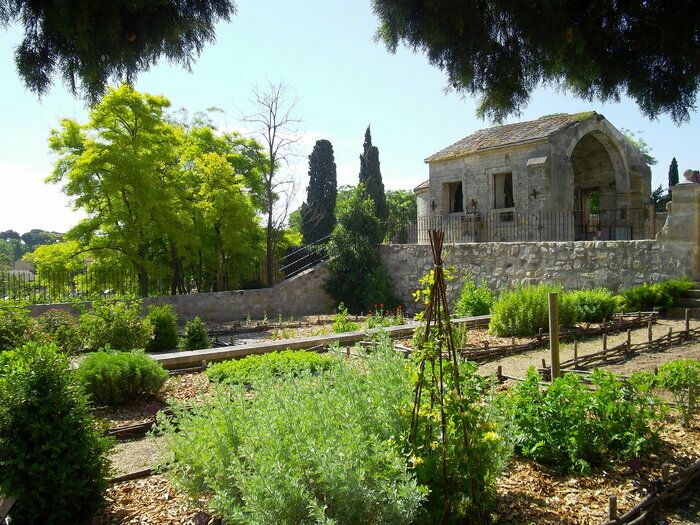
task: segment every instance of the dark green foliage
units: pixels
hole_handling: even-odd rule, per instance
[[[679,183],[679,177],[678,164],[676,158],[674,157],[671,162],[669,167],[668,178],[668,187],[671,188]]]
[[[580,473],[584,473],[607,460],[641,458],[656,448],[660,442],[650,423],[660,418],[662,413],[659,401],[650,393],[648,383],[644,381],[623,382],[607,371],[595,370],[590,377],[595,388],[591,390],[574,374],[567,374],[549,385],[541,386],[539,374],[531,367],[525,382],[515,385],[507,395],[505,404],[508,415],[512,422],[517,452],[540,463],[551,465],[558,470]]]
[[[82,344],[78,322],[76,318],[69,313],[62,310],[54,309],[50,309],[36,318],[39,339],[47,343],[54,343],[59,349],[68,354],[74,354],[82,351]]]
[[[185,324],[185,333],[182,342],[182,346],[184,350],[195,350],[207,348],[211,347],[211,339],[209,338],[206,326],[202,320],[198,316]]]
[[[672,393],[681,415],[681,422],[683,426],[688,427],[692,419],[698,410],[698,396],[700,393],[700,361],[687,359],[663,364],[659,367],[657,381],[658,386]]]
[[[379,36],[392,52],[401,44],[426,54],[428,61],[446,72],[450,86],[466,94],[481,96],[477,114],[499,121],[520,111],[539,84],[562,85],[580,98],[616,101],[623,93],[635,100],[643,113],[651,118],[668,112],[676,123],[687,120],[695,103],[700,75],[700,59],[697,30],[700,25],[700,11],[693,0],[673,2],[620,2],[609,0],[554,2],[539,0],[528,2],[487,2],[448,0],[437,3],[429,0],[373,0],[374,10],[380,21]]]
[[[416,484],[399,443],[408,426],[404,411],[411,401],[410,371],[405,360],[393,351],[390,344],[385,344],[362,360],[362,370],[340,358],[337,365],[317,375],[304,373],[294,378],[264,380],[251,398],[242,386],[219,390],[213,401],[185,410],[175,407],[175,419],[171,423],[162,418],[158,425],[164,430],[168,453],[166,471],[176,486],[195,497],[207,497],[213,512],[227,523],[254,523],[260,525],[285,525],[333,523],[340,525],[408,524],[416,522],[426,490]]]
[[[601,322],[605,319],[611,320],[614,313],[620,311],[622,300],[619,296],[613,295],[609,290],[602,288],[596,288],[596,289],[567,292],[567,296],[573,301],[576,312],[577,321],[594,323]]]
[[[177,322],[178,318],[170,305],[154,306],[156,305],[149,305],[147,317],[153,329],[153,337],[146,346],[146,351],[150,352],[167,351],[176,349],[178,347],[179,339]]]
[[[388,309],[396,305],[389,280],[379,258],[377,248],[382,239],[382,230],[380,222],[374,213],[374,206],[372,200],[364,196],[363,184],[352,190],[352,195],[340,214],[329,244],[330,266],[332,275],[326,284],[326,288],[337,303],[344,303],[351,313],[367,312],[376,304],[384,304]]]
[[[671,196],[667,189],[660,185],[654,190],[653,190],[649,197],[651,202],[654,206],[656,211],[661,211],[665,210],[666,204],[671,200]]]
[[[153,0],[146,2],[132,2],[125,0],[108,0],[97,2],[73,2],[66,0],[55,0],[39,2],[0,0],[0,25],[20,23],[24,26],[24,38],[15,51],[15,61],[18,72],[28,89],[41,96],[47,92],[55,75],[60,75],[74,94],[80,89],[89,102],[95,102],[104,91],[106,84],[114,80],[133,82],[141,71],[147,70],[162,57],[189,68],[206,43],[215,41],[214,26],[220,20],[228,20],[235,11],[235,3],[230,0]]]
[[[337,357],[329,355],[323,355],[315,352],[300,350],[287,350],[263,355],[251,355],[239,360],[233,360],[214,364],[207,369],[207,375],[210,380],[219,383],[251,385],[273,378],[284,376],[297,376],[303,372],[309,372],[314,373],[329,369],[337,363]]]
[[[360,155],[360,164],[359,183],[363,186],[364,196],[371,198],[374,204],[374,213],[380,222],[386,222],[388,215],[386,197],[380,169],[379,154],[378,148],[372,145],[370,126],[365,131],[365,138],[363,146],[363,154]]]
[[[693,282],[687,278],[675,279],[653,284],[646,283],[621,292],[624,304],[625,311],[652,311],[656,309],[663,312],[668,308],[674,305],[675,300],[693,287]]]
[[[107,486],[109,440],[103,436],[90,412],[87,398],[69,369],[68,359],[54,346],[34,344],[17,349],[8,369],[0,378],[0,494],[18,498],[11,511],[12,523],[17,525],[32,524],[53,525],[89,523],[103,500],[103,493]]]
[[[574,325],[576,321],[576,309],[572,299],[569,295],[564,293],[561,287],[543,284],[533,286],[525,286],[502,292],[491,308],[491,317],[489,329],[493,334],[500,336],[527,336],[537,334],[540,328],[546,332],[549,325],[548,302],[548,296],[550,292],[559,292],[559,324],[566,327]]]
[[[332,144],[327,140],[317,140],[309,159],[309,184],[307,190],[307,200],[302,205],[300,212],[301,218],[300,227],[304,244],[311,244],[331,234],[335,225],[335,209],[337,193],[337,177]]]
[[[461,294],[455,306],[455,315],[459,317],[465,317],[485,315],[489,314],[493,303],[495,299],[493,292],[484,284],[478,285],[470,280],[466,280],[463,285],[461,290]]]
[[[164,384],[168,376],[167,371],[158,363],[142,352],[113,352],[108,350],[92,353],[83,360],[76,372],[77,378],[94,403],[100,405],[117,405],[145,398],[157,396]]]
[[[21,240],[24,242],[28,249],[27,251],[32,251],[38,246],[46,244],[52,244],[60,242],[62,239],[64,234],[57,232],[52,232],[39,229],[33,229],[21,235]]]
[[[17,305],[10,301],[4,301],[0,300],[0,351],[5,350],[10,350],[21,345],[27,340],[33,337],[32,330],[33,326],[33,322],[28,309],[20,305]]]
[[[97,301],[92,304],[92,309],[80,315],[79,319],[81,332],[85,348],[89,351],[95,351],[108,346],[114,350],[121,350],[144,349],[152,338],[152,328],[148,320],[140,318],[141,301]]]

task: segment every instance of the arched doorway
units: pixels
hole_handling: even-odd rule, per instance
[[[575,236],[576,240],[611,239],[629,238],[629,234],[624,231],[628,204],[625,197],[629,189],[629,185],[623,160],[616,146],[607,135],[599,131],[594,131],[585,135],[578,141],[570,155],[570,160],[573,171],[573,191]]]

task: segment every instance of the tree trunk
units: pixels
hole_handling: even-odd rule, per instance
[[[138,265],[137,270],[137,276],[139,291],[139,295],[142,297],[148,297],[149,293],[149,283],[148,272],[146,268],[142,265]]]
[[[267,224],[266,247],[266,270],[267,286],[271,288],[274,284],[274,254],[273,231],[273,206],[272,181],[273,172],[271,171],[267,185],[267,203],[268,207],[267,211],[268,219]]]

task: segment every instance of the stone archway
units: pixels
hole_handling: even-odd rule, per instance
[[[622,229],[627,219],[625,209],[629,207],[628,197],[630,190],[630,181],[623,157],[611,137],[598,129],[585,134],[576,142],[570,154],[570,161],[573,173],[573,200],[575,236],[578,240],[594,238],[617,239],[629,236]]]

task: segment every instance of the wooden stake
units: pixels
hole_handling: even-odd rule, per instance
[[[504,381],[502,373],[502,367],[500,364],[497,368],[497,370],[496,375],[497,373],[497,379],[499,384],[504,382]]]
[[[685,325],[685,331],[688,332],[689,332],[690,328],[689,321],[689,309],[685,309],[684,317]]]
[[[628,352],[631,348],[631,329],[627,329],[627,346]]]
[[[670,344],[672,341],[672,334],[673,332],[672,327],[669,327],[668,332],[668,343]]]
[[[652,320],[649,320],[648,323],[647,330],[648,342],[652,342]]]
[[[538,331],[538,336],[537,336],[539,340],[542,340],[543,338],[543,329],[540,327]]]
[[[207,369],[207,362],[206,360],[202,360],[201,365],[202,365],[202,369],[205,370]]]
[[[602,339],[602,350],[604,353],[607,349],[607,334],[604,333]]]
[[[616,496],[609,496],[609,520],[613,520],[617,519],[617,501]]]
[[[558,302],[558,292],[549,292],[549,336],[551,367],[551,380],[553,381],[560,376],[559,342]]]

